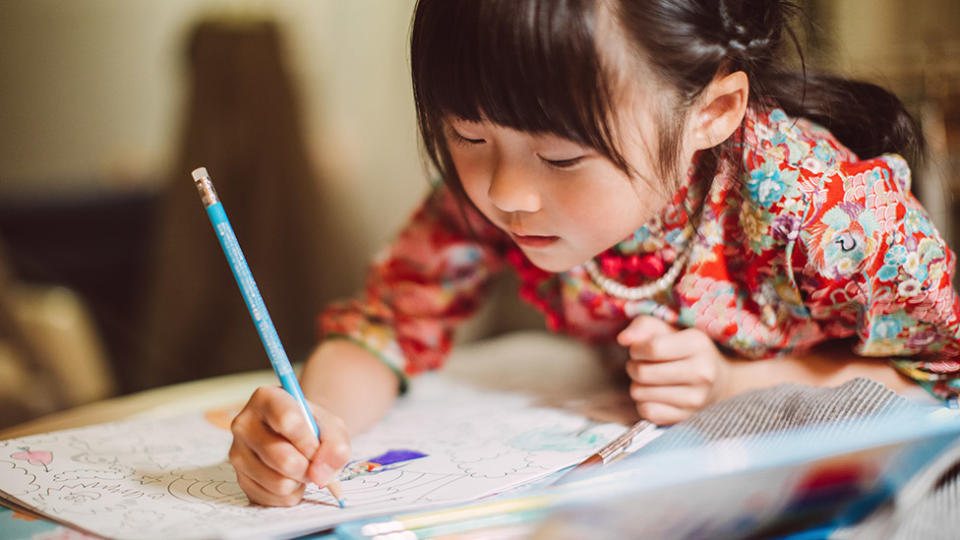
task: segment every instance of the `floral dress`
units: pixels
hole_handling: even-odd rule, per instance
[[[960,391],[960,302],[951,284],[955,259],[910,190],[911,173],[904,159],[892,154],[861,160],[822,127],[775,110],[749,112],[733,142],[718,157],[698,155],[678,193],[659,215],[598,257],[602,273],[626,285],[643,283],[662,270],[649,262],[686,264],[672,285],[648,298],[627,299],[605,292],[582,265],[560,273],[546,272],[532,265],[508,237],[444,187],[437,187],[392,243],[373,261],[364,298],[334,303],[319,317],[323,336],[351,339],[380,357],[406,381],[407,376],[441,366],[450,348],[455,326],[475,311],[493,274],[505,268],[519,273],[520,295],[543,312],[549,329],[596,343],[608,343],[639,314],[656,316],[680,327],[697,327],[728,352],[759,360],[802,350],[828,339],[855,338],[855,354],[889,358],[893,366],[938,397],[954,404]]]

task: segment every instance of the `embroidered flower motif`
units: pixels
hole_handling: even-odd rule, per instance
[[[880,281],[887,282],[891,281],[898,276],[899,272],[899,267],[891,265],[884,265],[877,273],[877,277]]]
[[[912,177],[910,169],[905,159],[899,156],[891,154],[886,154],[880,157],[892,171],[893,175],[897,182],[898,186],[902,192],[906,192],[910,190]]]
[[[812,173],[816,174],[820,174],[824,173],[827,169],[826,165],[823,160],[819,159],[814,156],[808,156],[802,161],[801,166],[806,169]]]
[[[857,263],[851,258],[845,257],[835,260],[833,265],[834,273],[839,277],[846,277],[851,275],[857,269]]]
[[[935,341],[937,337],[937,333],[932,330],[920,330],[911,333],[907,339],[907,346],[912,349],[917,350],[922,350],[924,349]]]
[[[906,248],[901,245],[895,245],[888,249],[884,256],[884,264],[889,265],[896,266],[904,264],[907,259],[908,254]]]
[[[928,271],[927,281],[933,284],[939,284],[943,278],[945,273],[945,268],[942,260],[931,264],[927,267]]]
[[[780,199],[785,189],[784,183],[781,180],[781,171],[774,166],[774,162],[772,160],[765,163],[763,167],[751,171],[747,186],[751,197],[759,203],[763,208],[769,208]]]
[[[934,260],[943,258],[945,254],[943,246],[937,241],[931,238],[923,238],[918,242],[917,250],[923,263],[928,263]]]
[[[910,275],[921,281],[925,281],[927,277],[927,266],[922,264],[921,263],[919,253],[913,252],[908,254],[906,259],[903,264],[904,270]]]
[[[919,293],[921,289],[921,283],[915,279],[910,279],[900,283],[897,291],[899,296],[907,298],[913,297]]]
[[[701,225],[697,234],[698,237],[709,244],[714,244],[722,242],[721,230],[719,224],[715,221],[711,220]]]
[[[752,246],[754,242],[763,237],[767,234],[767,225],[763,218],[763,211],[758,207],[750,205],[745,208],[741,217],[741,223],[745,234],[750,241]]]
[[[813,155],[821,162],[825,164],[831,163],[835,159],[836,151],[828,141],[820,139],[813,148]]]
[[[870,329],[870,335],[884,339],[895,338],[903,329],[903,325],[898,317],[890,315],[880,315],[873,321],[873,325]]]
[[[773,238],[779,242],[788,242],[797,239],[800,220],[795,216],[787,214],[778,216],[774,219],[770,230]]]
[[[772,139],[776,133],[774,129],[766,123],[759,122],[754,124],[754,131],[756,135],[756,139],[759,141]],[[771,121],[775,121],[771,117]]]
[[[908,208],[904,217],[904,223],[907,234],[913,235],[919,233],[925,235],[932,235],[934,232],[927,217],[920,211],[914,208]]]

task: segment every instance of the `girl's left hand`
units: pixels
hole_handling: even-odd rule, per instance
[[[730,361],[719,351],[711,338],[699,329],[691,328],[679,330],[656,317],[640,316],[635,319],[617,337],[618,342],[629,349],[629,359],[625,368],[631,380],[630,395],[635,402],[640,416],[658,425],[669,425],[683,420],[724,395],[730,371]]]

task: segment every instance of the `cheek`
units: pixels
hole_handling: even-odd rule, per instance
[[[451,157],[462,187],[464,191],[474,204],[479,208],[484,209],[485,194],[488,190],[486,178],[484,171],[484,165],[476,160],[468,159],[451,151]]]
[[[574,228],[570,234],[576,238],[576,243],[584,247],[592,255],[609,248],[628,237],[661,211],[663,204],[663,197],[655,193],[649,193],[625,182],[619,190],[614,188],[595,194],[593,201],[588,198],[583,202],[579,203],[571,213],[571,219],[576,223],[590,225]]]
[[[572,222],[591,225],[583,228],[584,232],[594,231],[615,235],[624,230],[626,234],[641,226],[657,205],[643,194],[635,191],[629,180],[617,178],[607,182],[595,182],[591,185],[567,190],[562,194],[564,213]]]
[[[458,171],[458,175],[460,179],[460,183],[467,197],[480,212],[490,219],[494,217],[492,208],[487,197],[488,187],[479,175],[463,174]]]

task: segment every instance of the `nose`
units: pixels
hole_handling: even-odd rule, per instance
[[[493,173],[488,190],[488,196],[492,204],[498,209],[504,212],[535,212],[541,209],[541,200],[532,175],[528,174],[521,168],[501,162]]]

